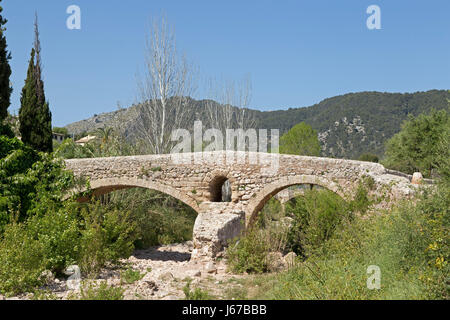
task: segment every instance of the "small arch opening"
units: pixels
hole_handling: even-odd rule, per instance
[[[231,182],[230,181],[227,177],[223,176],[220,176],[213,179],[210,184],[210,194],[211,196],[210,201],[213,202],[231,202],[232,198]]]

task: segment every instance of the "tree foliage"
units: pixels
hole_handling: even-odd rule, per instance
[[[11,68],[9,62],[11,58],[10,54],[7,50],[7,44],[5,34],[4,35],[6,28],[3,26],[8,22],[1,14],[3,9],[0,5],[0,126],[3,121],[8,115],[7,110],[10,104],[10,97],[12,90],[10,83]]]
[[[379,159],[377,155],[370,153],[362,153],[358,159],[360,161],[364,161],[378,163],[379,161]]]
[[[21,107],[19,111],[20,129],[21,136],[24,143],[39,151],[48,152],[52,152],[53,148],[51,119],[52,121],[52,117],[48,103],[45,99],[44,86],[41,76],[42,72],[41,64],[39,34],[36,18],[35,27],[35,45],[31,52],[31,56],[24,86],[22,90],[21,103]]]
[[[429,114],[422,114],[415,118],[411,117],[404,123],[400,132],[392,137],[386,144],[386,156],[382,164],[390,168],[411,174],[418,171],[426,176],[431,177],[433,173],[439,166],[439,160],[441,157],[441,153],[438,148],[442,148],[442,143],[444,140],[444,134],[450,125],[450,118],[447,110],[443,110],[437,111],[433,109]]]
[[[311,126],[303,122],[296,125],[290,130],[280,138],[280,153],[285,154],[303,155],[310,156],[320,156],[320,144],[318,138],[317,132],[311,128]]]

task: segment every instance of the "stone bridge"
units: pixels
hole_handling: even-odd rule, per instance
[[[363,176],[372,177],[374,182],[372,194],[388,196],[383,198],[397,199],[407,197],[413,193],[415,189],[408,178],[392,174],[379,164],[349,160],[263,153],[223,151],[209,152],[175,155],[154,155],[66,160],[66,167],[74,172],[75,176],[88,178],[93,195],[101,195],[118,189],[141,187],[163,192],[183,202],[193,208],[198,214],[194,228],[194,247],[193,258],[214,257],[226,246],[228,240],[239,235],[243,228],[250,226],[267,201],[282,190],[294,185],[315,185],[331,190],[348,201],[352,198]],[[224,185],[231,187],[231,199],[224,203]],[[76,193],[87,191],[79,189]]]

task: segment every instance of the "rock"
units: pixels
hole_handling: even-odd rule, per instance
[[[201,277],[201,271],[195,271],[197,272],[194,271],[192,276],[195,277]]]
[[[281,223],[285,228],[290,229],[292,227],[294,220],[293,218],[289,217],[284,217],[281,219]]]
[[[159,279],[163,281],[170,281],[174,280],[174,277],[172,273],[170,272],[166,272],[161,275],[160,275]]]
[[[284,256],[284,260],[286,264],[287,267],[290,268],[294,266],[295,266],[296,262],[296,257],[297,257],[296,253],[292,252],[290,252]]]
[[[423,177],[421,173],[419,172],[415,172],[412,177],[411,183],[414,184],[422,184],[423,182]]]
[[[216,274],[217,272],[217,268],[212,261],[211,261],[207,263],[205,267],[205,270],[207,273],[214,274],[212,273]]]
[[[155,292],[159,290],[159,288],[157,284],[155,282],[150,280],[144,281],[141,280],[141,284],[145,286],[146,288],[152,290],[150,291],[155,291]]]
[[[49,284],[56,280],[52,272],[48,270],[44,270],[46,271],[43,271],[40,277],[46,283],[44,284]]]
[[[282,254],[279,252],[270,252],[267,256],[268,270],[271,272],[279,272],[285,270],[287,266]]]
[[[229,239],[232,239],[240,235],[244,224],[244,213],[236,214],[217,213],[218,208],[205,213],[201,213],[198,215],[194,225],[194,244],[195,248],[200,250],[194,250],[192,254],[192,259],[201,259],[204,257],[215,258],[219,252],[221,252],[228,244]],[[218,204],[223,205],[223,202]]]
[[[67,288],[71,290],[78,290],[80,289],[81,281],[81,273],[80,268],[76,265],[70,265],[64,272],[64,274],[69,275],[69,277],[66,282]]]

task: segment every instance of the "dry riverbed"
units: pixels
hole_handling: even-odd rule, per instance
[[[245,299],[246,293],[242,283],[248,275],[237,275],[229,273],[223,260],[214,262],[192,261],[190,259],[193,248],[192,242],[154,247],[144,250],[138,250],[129,258],[121,261],[121,267],[105,268],[95,280],[82,279],[85,286],[88,281],[97,284],[105,282],[112,287],[120,287],[124,289],[124,300],[170,300],[185,299],[184,288],[189,281],[191,290],[199,288],[208,293],[212,299]],[[47,292],[42,296],[57,299],[79,298],[80,290],[70,290],[66,279],[51,279],[47,286],[41,288],[40,292]],[[141,278],[131,283],[126,283],[123,278],[123,272],[130,269],[139,271]],[[8,299],[33,299],[33,293]],[[0,299],[6,299],[1,295]]]

